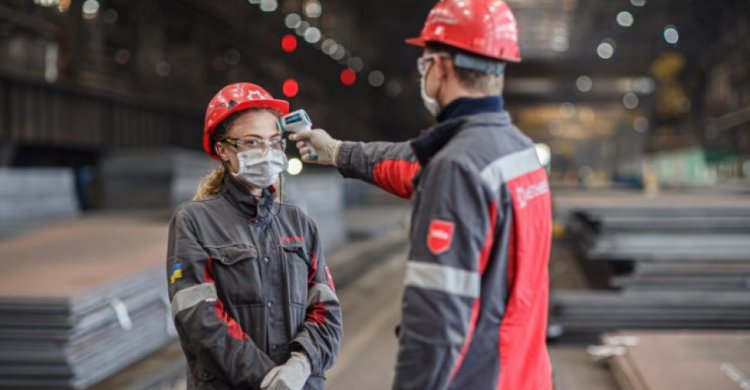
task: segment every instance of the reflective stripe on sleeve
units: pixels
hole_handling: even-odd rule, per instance
[[[205,283],[197,285],[178,291],[174,296],[171,305],[172,316],[174,317],[181,311],[192,307],[203,301],[212,300],[217,300],[217,295],[215,285],[211,283]]]
[[[480,277],[478,273],[447,266],[414,261],[408,261],[406,270],[405,285],[409,286],[440,291],[451,294],[475,298],[480,295]]]
[[[308,301],[307,305],[310,306],[316,303],[324,302],[329,301],[333,301],[338,302],[338,299],[336,295],[330,287],[324,283],[316,284],[308,290]]]
[[[497,189],[503,184],[529,173],[533,172],[541,168],[541,167],[535,148],[531,148],[526,150],[511,154],[495,160],[482,170],[481,177],[490,189]]]

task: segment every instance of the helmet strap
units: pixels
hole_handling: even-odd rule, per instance
[[[467,54],[463,53],[457,53],[454,57],[454,66],[459,68],[471,70],[494,75],[500,75],[504,74],[505,67],[506,63],[501,61],[493,60]]]

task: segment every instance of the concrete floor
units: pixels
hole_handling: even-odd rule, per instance
[[[403,289],[403,278],[406,253],[402,252],[393,256],[381,265],[355,280],[337,292],[342,304],[344,316],[344,340],[337,364],[327,374],[327,390],[381,390],[391,388],[396,355],[398,347],[394,330],[400,319],[400,302]],[[583,346],[550,345],[550,355],[553,366],[556,390],[619,390],[612,376],[606,367],[592,363],[588,359]]]

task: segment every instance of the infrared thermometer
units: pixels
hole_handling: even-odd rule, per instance
[[[304,109],[301,109],[290,113],[280,118],[279,122],[281,127],[282,132],[299,133],[299,132],[312,129],[312,121]],[[306,145],[310,150],[310,160],[317,160],[317,153],[309,141],[305,141]]]

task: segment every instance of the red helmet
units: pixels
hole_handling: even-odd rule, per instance
[[[427,42],[440,43],[497,60],[515,62],[521,61],[518,43],[518,30],[515,18],[506,2],[501,0],[442,0],[437,3],[428,15],[425,25],[419,37],[407,39],[406,43],[423,48]]]
[[[251,108],[268,108],[278,110],[284,115],[289,113],[289,102],[281,100],[275,100],[269,93],[259,86],[251,83],[235,83],[222,88],[213,98],[209,104],[206,112],[203,143],[205,152],[215,159],[221,160],[216,154],[210,139],[217,125],[230,115],[235,112]]]

